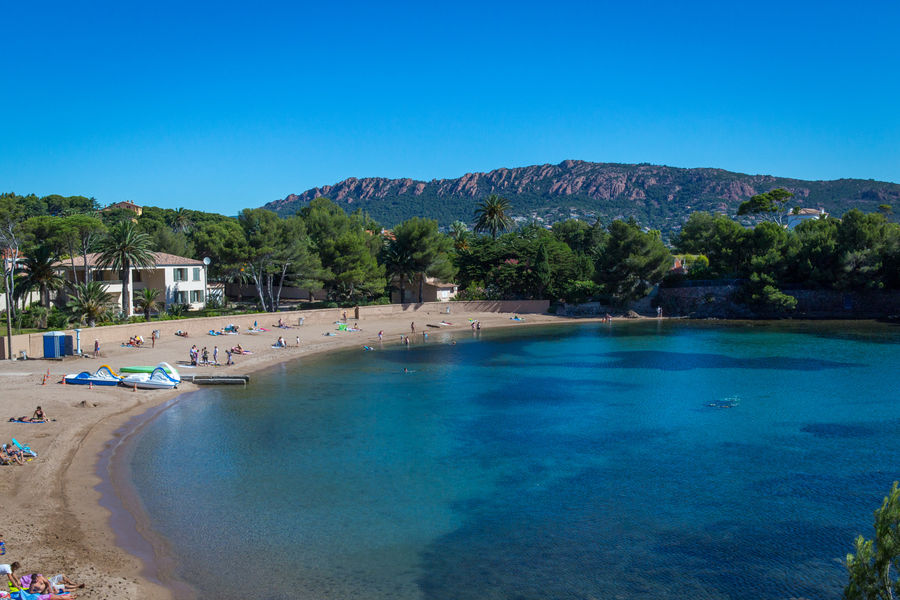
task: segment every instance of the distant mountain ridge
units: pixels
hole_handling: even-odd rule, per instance
[[[841,179],[829,181],[810,181],[766,175],[751,175],[710,168],[681,168],[644,164],[595,163],[567,159],[556,165],[547,164],[515,168],[503,168],[483,173],[468,173],[456,179],[438,179],[427,182],[410,179],[350,178],[333,185],[315,188],[268,203],[264,207],[284,216],[291,215],[317,197],[328,197],[349,211],[361,209],[385,226],[392,226],[412,216],[435,218],[443,227],[458,219],[470,224],[477,204],[489,194],[498,194],[510,200],[513,218],[550,223],[575,216],[591,220],[598,218],[606,222],[615,218],[634,218],[643,225],[670,233],[677,230],[690,212],[703,210],[734,215],[740,203],[757,194],[782,186],[794,193],[793,205],[825,209],[833,215],[840,215],[853,207],[868,212],[877,210],[879,205],[890,204],[900,209],[900,184],[858,179]]]

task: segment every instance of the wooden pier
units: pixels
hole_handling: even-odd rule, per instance
[[[247,375],[181,375],[182,381],[192,382],[196,385],[248,385],[251,378]]]

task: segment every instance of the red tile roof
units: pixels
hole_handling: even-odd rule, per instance
[[[166,253],[158,252],[153,252],[156,267],[173,266],[203,266],[203,262],[198,260]],[[98,263],[99,253],[90,253],[86,255],[89,267],[98,267]],[[59,261],[54,265],[62,267],[71,266],[71,259],[67,259],[63,261]],[[80,267],[84,265],[84,260],[82,256],[76,256],[74,259],[76,267]]]

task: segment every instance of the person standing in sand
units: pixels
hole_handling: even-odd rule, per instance
[[[218,357],[218,349],[217,345],[214,346],[213,355],[213,359],[215,366],[219,366]]]
[[[411,330],[412,334],[415,334],[415,322],[411,322]]]

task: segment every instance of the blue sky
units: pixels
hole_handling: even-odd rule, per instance
[[[0,13],[4,33],[0,59],[0,191],[89,195],[104,204],[127,199],[146,204],[230,213],[353,176],[445,178],[469,172],[578,159],[602,162],[643,162],[817,179],[853,177],[900,181],[900,5],[895,2],[694,3],[658,2],[487,2],[345,3],[243,2],[4,3]]]

